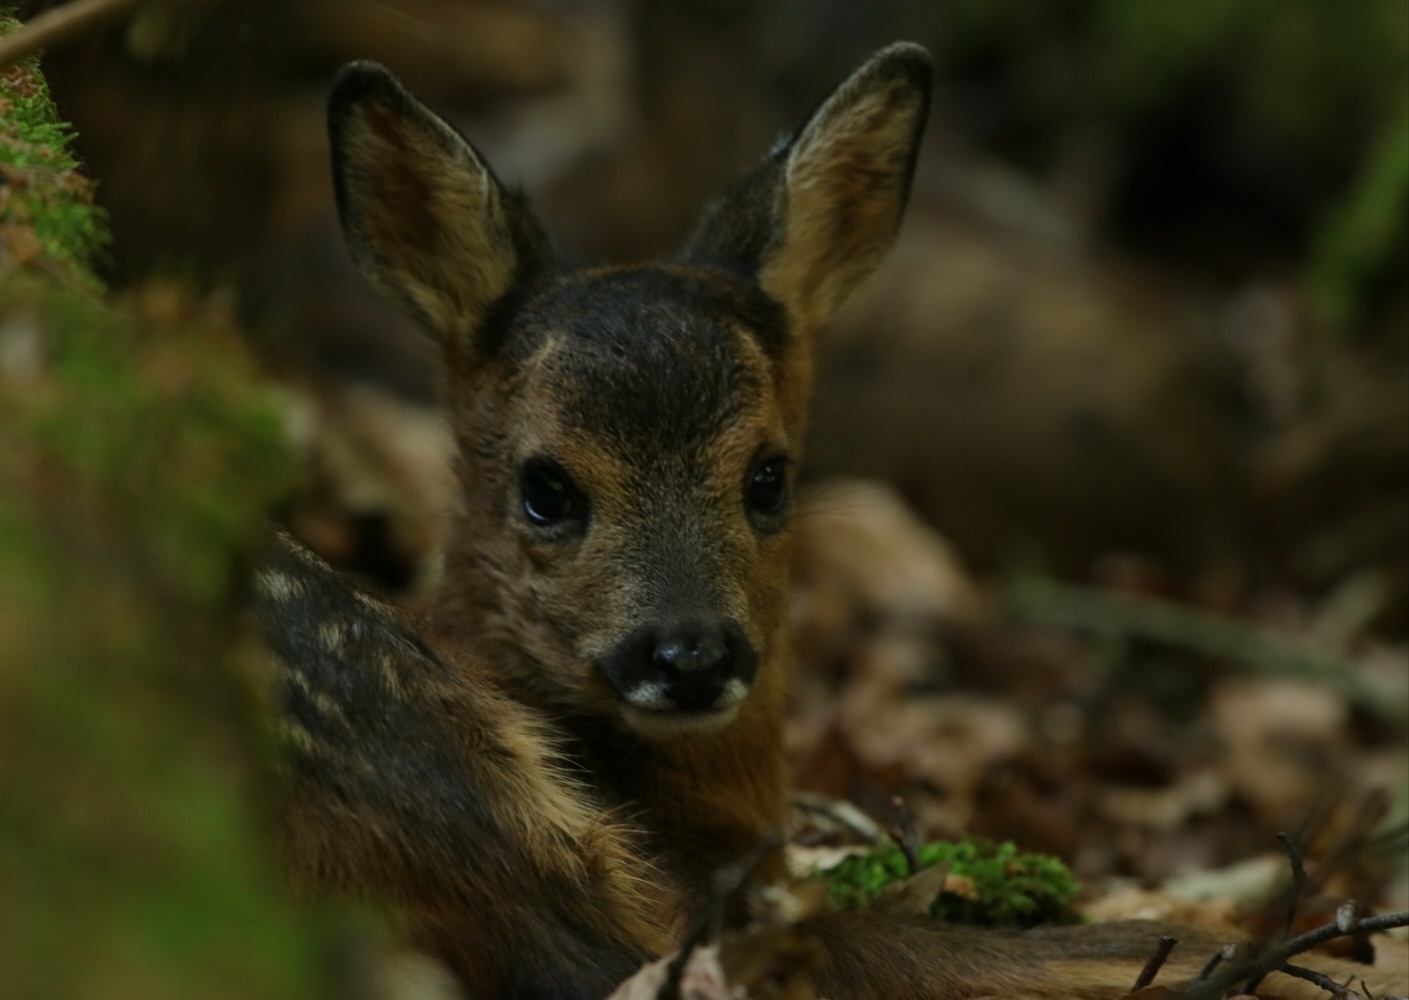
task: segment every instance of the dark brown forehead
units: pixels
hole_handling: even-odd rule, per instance
[[[764,388],[759,359],[776,359],[788,336],[782,310],[759,290],[707,269],[648,266],[582,273],[562,280],[528,304],[517,319],[505,348],[511,365],[537,357],[536,386],[564,422],[589,434],[630,447],[649,445],[684,448],[711,440]]]

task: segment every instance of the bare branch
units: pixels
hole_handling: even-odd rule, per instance
[[[1332,922],[1270,948],[1255,958],[1234,964],[1222,974],[1198,984],[1187,992],[1188,1000],[1217,1000],[1233,985],[1255,978],[1260,978],[1267,973],[1278,968],[1292,957],[1312,949],[1326,942],[1347,934]],[[1409,910],[1359,920],[1354,933],[1373,933],[1399,927],[1409,926]]]
[[[667,968],[665,980],[657,994],[657,1000],[679,1000],[681,979],[687,962],[695,949],[718,938],[724,922],[728,904],[741,887],[745,885],[767,857],[781,846],[783,839],[781,832],[774,829],[766,832],[749,855],[732,864],[720,868],[713,876],[709,895],[696,914],[677,953]]]
[[[1285,962],[1275,970],[1312,983],[1331,994],[1337,1000],[1362,1000],[1359,994],[1348,988],[1349,978],[1346,984],[1338,984],[1323,973],[1290,964]]]
[[[1178,943],[1178,939],[1168,936],[1162,936],[1159,940],[1155,951],[1145,965],[1130,992],[1136,993],[1150,985],[1167,960],[1173,949]]]
[[[34,17],[0,41],[0,70],[18,61],[46,49],[56,48],[95,34],[119,20],[136,8],[140,0],[73,0],[73,2],[54,8]]]
[[[921,869],[918,853],[919,837],[913,819],[901,796],[895,796],[891,800],[897,811],[901,825],[899,834],[892,829],[890,835],[900,848],[905,858],[909,875],[913,876]]]
[[[1237,945],[1228,944],[1218,951],[1208,962],[1201,971],[1198,977],[1198,982],[1205,982],[1222,961],[1230,961],[1237,956]]]
[[[1292,839],[1286,833],[1280,832],[1275,836],[1287,852],[1292,875],[1292,883],[1289,894],[1288,910],[1285,918],[1284,933],[1290,934],[1294,925],[1296,915],[1307,881],[1303,855]]]

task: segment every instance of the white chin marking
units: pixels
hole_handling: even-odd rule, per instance
[[[720,730],[730,724],[738,714],[739,700],[723,707],[693,712],[683,712],[675,709],[657,710],[643,709],[629,703],[621,705],[622,715],[627,724],[638,733],[653,739],[668,739]],[[727,693],[719,698],[720,702],[727,701]]]
[[[624,696],[626,702],[633,707],[648,712],[669,712],[674,710],[675,706],[668,696],[664,685],[656,682],[642,682],[629,690]]]

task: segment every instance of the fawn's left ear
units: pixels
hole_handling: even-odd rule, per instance
[[[680,256],[687,261],[719,265],[745,273],[785,307],[793,324],[805,334],[827,319],[883,259],[893,243],[909,193],[914,165],[928,112],[933,71],[928,51],[913,43],[896,43],[878,52],[846,80],[793,134],[781,142],[755,170],[707,207]]]
[[[550,257],[546,236],[519,194],[504,188],[476,150],[452,127],[422,105],[384,68],[368,61],[345,65],[335,80],[329,102],[328,119],[337,207],[349,250],[366,279],[430,331],[450,356],[476,362],[484,349],[477,336],[494,304],[541,269]]]

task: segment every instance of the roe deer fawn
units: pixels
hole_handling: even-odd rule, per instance
[[[418,945],[440,957],[474,996],[602,998],[644,961],[669,952],[716,869],[745,855],[787,817],[782,738],[792,489],[807,411],[813,333],[884,257],[898,229],[929,104],[931,60],[917,45],[896,44],[873,56],[750,173],[707,207],[683,249],[669,262],[576,270],[560,261],[522,198],[504,187],[472,147],[375,64],[351,64],[338,75],[329,109],[337,203],[351,253],[367,278],[430,331],[443,352],[460,487],[440,589],[426,620],[414,622],[368,596],[285,537],[258,578],[255,611],[281,671],[282,729],[289,752],[286,845],[296,880],[311,894],[355,893],[396,907]],[[804,924],[829,956],[816,988],[831,999],[1123,996],[1161,932],[1147,923],[1012,935],[837,913]],[[760,877],[783,877],[774,857]]]

